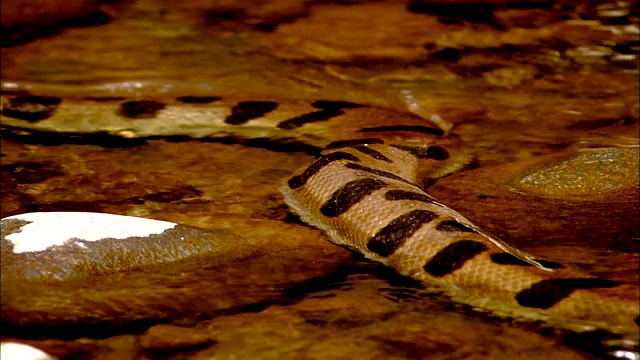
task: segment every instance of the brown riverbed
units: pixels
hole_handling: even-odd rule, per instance
[[[34,94],[74,100],[79,98],[170,99],[185,95],[283,100],[327,100],[357,102],[409,117],[408,93],[426,114],[436,114],[454,125],[453,131],[477,156],[472,167],[437,181],[428,192],[501,238],[526,251],[616,281],[639,283],[638,136],[638,2],[545,2],[337,1],[167,2],[140,1],[88,2],[79,9],[23,8],[19,0],[3,7],[2,89],[4,95]],[[226,229],[251,245],[250,256],[199,256],[179,262],[63,283],[3,284],[2,305],[14,313],[2,313],[2,338],[31,344],[63,359],[464,359],[590,359],[610,355],[620,341],[597,339],[515,319],[505,319],[455,303],[436,290],[402,277],[330,244],[321,232],[302,225],[289,214],[277,187],[297,169],[315,159],[309,148],[279,141],[203,140],[184,136],[137,138],[36,128],[37,123],[9,124],[2,120],[2,217],[33,211],[95,211],[165,220],[210,229]]]

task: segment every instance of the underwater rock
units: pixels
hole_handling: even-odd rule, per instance
[[[164,221],[117,215],[86,212],[42,212],[17,215],[2,219],[2,280],[5,285],[5,281],[62,280],[79,277],[109,273],[179,260],[187,257],[212,251],[220,242],[217,238],[234,236],[226,231],[212,232]]]
[[[636,147],[605,147],[585,149],[571,156],[564,158],[560,161],[543,163],[541,166],[525,175],[518,181],[518,186],[521,190],[553,196],[563,195],[574,196],[587,196],[629,188],[638,187],[638,161],[640,148]]]

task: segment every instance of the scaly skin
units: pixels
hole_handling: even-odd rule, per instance
[[[631,336],[638,333],[639,295],[637,286],[598,278],[550,261],[537,259],[500,241],[432,197],[414,183],[420,167],[447,168],[461,160],[441,146],[371,144],[332,150],[299,174],[290,179],[281,189],[288,205],[304,221],[324,231],[333,243],[358,251],[368,258],[393,268],[400,273],[446,289],[455,300],[488,309],[500,314],[547,321],[557,326],[579,331],[599,328]]]

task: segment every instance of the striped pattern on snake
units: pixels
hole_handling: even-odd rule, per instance
[[[290,179],[281,189],[288,205],[303,221],[324,231],[333,243],[354,250],[403,274],[446,289],[454,300],[487,309],[499,314],[546,321],[560,327],[581,331],[596,328],[627,334],[638,334],[639,299],[638,287],[595,277],[552,261],[543,260],[518,250],[499,240],[425,192],[416,183],[422,167],[435,172],[452,160],[449,151],[441,146],[381,144],[377,143],[330,150],[304,170]]]

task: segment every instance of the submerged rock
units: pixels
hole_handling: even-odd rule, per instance
[[[63,280],[71,278],[109,273],[179,260],[194,255],[210,252],[221,243],[221,239],[237,238],[227,231],[208,231],[168,222],[134,217],[88,212],[42,212],[17,215],[1,219],[2,231],[2,281],[17,282],[25,280]]]
[[[640,148],[636,147],[606,147],[602,148],[585,149],[568,157],[564,157],[560,160],[547,162],[522,177],[517,183],[520,190],[552,196],[588,196],[631,188],[638,187],[638,180]]]

